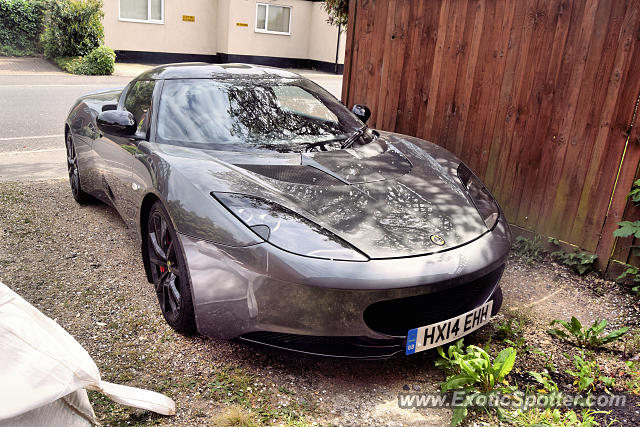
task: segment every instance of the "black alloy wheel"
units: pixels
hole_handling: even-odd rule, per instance
[[[196,332],[196,327],[188,276],[182,254],[180,244],[169,218],[168,214],[160,201],[156,201],[150,211],[147,223],[147,248],[149,265],[151,269],[153,282],[162,312],[168,324],[179,333],[191,334]]]
[[[89,200],[89,195],[82,190],[79,174],[77,154],[72,139],[71,132],[68,132],[65,139],[67,158],[67,164],[69,179],[73,197],[78,203],[83,204],[87,203]]]

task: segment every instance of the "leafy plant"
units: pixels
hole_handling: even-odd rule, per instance
[[[628,277],[635,283],[640,283],[640,269],[637,267],[628,265],[625,271],[620,275],[616,279],[616,281],[621,281]],[[631,288],[635,294],[636,298],[640,298],[640,284]]]
[[[610,414],[610,411],[597,411],[586,409],[579,414],[572,410],[563,413],[558,409],[543,409],[533,408],[525,411],[517,410],[508,414],[507,419],[515,425],[522,427],[596,427],[601,425],[596,420],[594,415],[601,414]],[[610,426],[617,421],[613,420],[605,425]]]
[[[39,45],[40,37],[44,28],[46,13],[49,3],[47,0],[0,0],[0,52],[17,56],[25,54],[32,54],[38,51],[40,47]]]
[[[627,391],[636,395],[640,395],[640,369],[639,362],[635,361],[625,361],[626,364],[629,370],[629,375],[630,379],[625,382],[625,387]]]
[[[348,23],[349,0],[325,0],[323,6],[323,7],[328,14],[329,15],[327,21],[332,25],[341,25],[345,30]]]
[[[82,58],[82,61],[78,69],[76,70],[78,74],[97,75],[109,75],[113,73],[114,69],[115,58],[116,56],[113,50],[108,47],[103,45],[94,49],[87,55]]]
[[[551,257],[574,269],[577,272],[582,275],[591,270],[595,261],[598,259],[597,255],[583,252],[577,252],[567,253],[561,250],[560,251],[551,252]]]
[[[541,372],[527,371],[538,383],[542,385],[542,391],[546,393],[551,393],[556,392],[559,390],[557,385],[551,378],[548,372]]]
[[[623,358],[627,358],[629,356],[636,354],[640,352],[640,331],[636,330],[630,333],[626,334],[623,343]]]
[[[533,239],[528,239],[522,236],[517,236],[513,244],[512,248],[514,252],[519,256],[524,259],[525,262],[530,263],[536,261],[540,258],[544,251],[540,243],[540,236],[536,235]]]
[[[446,354],[445,353],[441,346],[436,349],[441,358],[435,361],[435,366],[440,369],[444,370],[447,375],[460,373],[461,371],[458,360],[460,358],[453,355],[460,355],[464,354],[464,350],[463,337],[453,344],[448,347]]]
[[[585,351],[581,351],[579,355],[574,355],[573,361],[575,370],[568,369],[564,371],[571,376],[575,377],[574,384],[580,392],[590,392],[596,389],[596,385],[601,384],[605,387],[605,392],[609,388],[613,387],[615,383],[614,379],[610,377],[602,375],[600,368],[596,361],[587,353],[585,357]]]
[[[86,55],[102,44],[104,37],[104,32],[101,20],[103,15],[101,0],[57,0],[51,3],[50,17],[42,38],[44,45],[44,53],[47,58],[81,56]]]
[[[467,406],[472,399],[473,393],[485,393],[505,389],[505,377],[513,368],[517,351],[510,347],[503,349],[493,360],[486,350],[474,345],[470,345],[465,348],[462,347],[462,339],[448,348],[446,355],[442,348],[438,346],[438,352],[441,358],[447,360],[440,365],[436,362],[436,366],[448,368],[449,372],[445,380],[441,385],[441,391],[444,393],[451,390],[464,390],[470,393],[462,404],[453,410],[452,426],[459,425],[468,413]]]
[[[575,338],[577,346],[591,349],[599,347],[619,339],[628,331],[629,327],[624,327],[611,332],[603,336],[602,334],[608,323],[606,319],[594,321],[593,325],[588,328],[584,328],[580,322],[576,317],[572,317],[570,322],[556,319],[552,321],[550,325],[560,324],[564,329],[553,328],[546,331],[551,335],[555,337],[571,341],[571,335]]]
[[[515,317],[510,317],[498,323],[495,327],[496,331],[495,337],[503,341],[517,339],[522,336],[524,332],[524,328],[526,320],[521,318]]]

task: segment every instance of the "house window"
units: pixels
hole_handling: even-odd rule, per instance
[[[256,22],[256,32],[283,34],[290,34],[291,7],[285,6],[280,6],[274,5],[257,3]]]
[[[119,19],[123,21],[143,22],[152,23],[163,23],[164,17],[164,0],[119,0]]]

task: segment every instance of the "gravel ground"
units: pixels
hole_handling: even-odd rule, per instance
[[[339,425],[449,425],[451,412],[445,409],[403,410],[397,407],[397,393],[408,390],[435,391],[444,375],[433,367],[434,351],[407,357],[401,356],[382,361],[350,361],[308,357],[230,341],[177,335],[167,326],[160,312],[152,286],[147,283],[136,242],[114,210],[99,203],[80,207],[73,201],[66,180],[0,184],[0,280],[56,321],[75,337],[96,361],[105,380],[160,391],[176,400],[176,417],[161,417],[115,404],[91,392],[94,408],[102,424],[235,425],[250,417],[255,422],[301,425],[313,423]],[[637,314],[631,307],[631,297],[618,286],[593,276],[580,278],[562,266],[548,262],[529,265],[515,259],[510,260],[504,277],[505,307],[517,308],[517,315],[528,319],[525,335],[528,344],[537,346],[552,356],[552,361],[563,368],[562,352],[571,350],[570,345],[553,340],[544,332],[550,319],[577,316],[585,322],[603,316],[618,324],[637,324]],[[524,354],[510,380],[524,379],[526,370],[541,368],[541,359]],[[619,350],[599,354],[599,360],[611,374],[624,369]],[[494,325],[479,331],[464,341],[482,343],[496,330]],[[570,380],[562,377],[559,384]]]

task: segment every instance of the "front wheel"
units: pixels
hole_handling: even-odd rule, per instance
[[[70,131],[68,132],[65,139],[67,156],[67,165],[70,184],[73,196],[77,203],[81,204],[85,204],[90,201],[90,196],[82,190],[79,174],[77,154]]]
[[[147,223],[146,243],[149,263],[151,270],[153,282],[162,312],[168,324],[176,331],[183,334],[191,334],[196,332],[196,326],[188,276],[182,254],[180,244],[175,231],[169,219],[169,215],[160,201],[156,201],[150,211]]]

